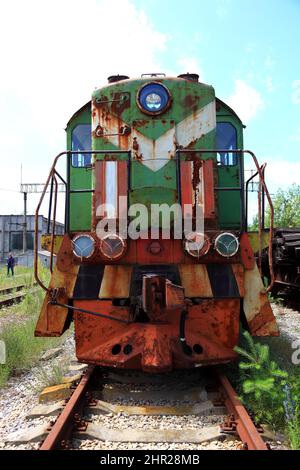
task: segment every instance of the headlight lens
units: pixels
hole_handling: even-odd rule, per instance
[[[148,83],[141,88],[138,93],[137,100],[138,105],[140,109],[148,114],[160,114],[168,108],[170,104],[170,99],[171,99],[169,90],[163,85],[159,83]]]
[[[78,235],[72,240],[73,248],[73,252],[77,257],[82,258],[87,258],[91,257],[95,250],[95,242],[93,238],[89,235]]]
[[[184,247],[188,254],[196,258],[199,258],[207,254],[211,246],[209,238],[204,234],[202,233],[191,233],[186,236],[186,238],[184,242]]]
[[[125,253],[126,249],[126,244],[124,239],[118,235],[116,234],[108,234],[100,240],[100,251],[101,253],[106,259],[113,260],[119,259]]]
[[[218,235],[215,241],[214,247],[219,254],[225,257],[229,257],[234,256],[237,252],[239,248],[239,243],[238,239],[234,234],[228,233],[223,233],[219,235]]]
[[[155,111],[160,109],[162,105],[162,100],[161,96],[155,93],[151,93],[145,96],[147,97],[145,99],[146,105],[149,110],[153,110]]]

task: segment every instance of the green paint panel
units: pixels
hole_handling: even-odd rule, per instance
[[[70,231],[91,231],[91,194],[85,193],[80,193],[76,194],[70,194]]]
[[[241,226],[241,217],[242,207],[241,194],[239,190],[223,191],[219,190],[217,193],[217,205],[219,225],[221,229],[239,229]],[[237,155],[237,164],[233,166],[218,166],[217,172],[218,176],[218,187],[227,187],[238,188],[243,185],[243,155]],[[217,107],[217,122],[224,122],[231,123],[236,128],[237,134],[237,148],[243,148],[243,138],[242,134],[243,130],[243,126],[241,121],[229,107],[222,105]]]
[[[131,192],[130,197],[130,205],[135,204],[143,204],[147,208],[150,218],[151,209],[151,205],[155,204],[159,205],[166,204],[170,206],[177,202],[177,192],[173,190],[166,188],[153,187],[149,187],[146,192],[144,188]],[[174,217],[173,211],[171,213],[170,220],[173,221]],[[160,226],[162,226],[161,222],[160,218]],[[163,193],[163,198],[161,197]]]
[[[175,126],[175,120],[158,119],[152,120],[148,118],[142,120],[136,120],[132,122],[132,127],[138,131],[146,137],[156,140],[157,139]]]
[[[241,212],[240,214],[241,207],[240,194],[236,191],[218,191],[218,207],[219,221],[219,225],[221,229],[239,229],[241,224]]]
[[[136,189],[154,187],[168,188],[171,189],[176,190],[176,164],[175,160],[171,160],[159,170],[155,172],[151,170],[145,165],[138,161],[132,161],[132,167],[131,188]]]
[[[70,194],[69,223],[70,231],[91,231],[92,198],[91,194],[86,193]],[[84,189],[92,189],[92,171],[88,170],[85,168],[76,168],[72,166],[70,161],[70,180],[69,182],[71,190]],[[90,105],[84,107],[77,112],[69,122],[67,128],[67,149],[71,151],[72,132],[75,127],[80,124],[91,124],[91,110]]]

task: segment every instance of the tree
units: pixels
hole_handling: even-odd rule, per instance
[[[274,227],[280,227],[287,228],[300,227],[300,185],[293,184],[286,190],[278,189],[272,199],[274,208]],[[250,229],[253,230],[257,230],[258,226],[258,216],[256,215],[253,219]],[[269,206],[266,211],[265,224],[266,227],[269,227],[270,221],[270,211]]]

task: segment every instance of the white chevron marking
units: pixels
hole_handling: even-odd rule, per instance
[[[174,158],[176,146],[187,147],[189,144],[205,135],[216,128],[216,122],[215,101],[213,101],[202,108],[194,112],[176,125],[168,130],[157,139],[153,140],[145,136],[135,128],[132,129],[131,138],[131,146],[134,159],[138,160],[143,164],[153,171],[157,171],[165,165],[170,159]],[[93,113],[93,130],[96,130],[97,126],[101,126],[107,139],[116,146],[120,146],[122,150],[129,150],[123,147],[122,139],[117,135],[110,134],[119,134],[121,126],[127,125],[126,123],[102,110],[95,109]]]

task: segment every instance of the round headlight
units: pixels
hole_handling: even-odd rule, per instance
[[[223,233],[219,235],[218,235],[215,241],[214,247],[219,254],[225,257],[229,257],[234,256],[237,252],[239,248],[239,243],[238,239],[234,234],[228,233]]]
[[[126,248],[126,244],[124,239],[118,235],[116,234],[108,234],[100,240],[100,251],[101,253],[106,259],[113,260],[119,259],[125,252]]]
[[[200,233],[194,233],[192,232],[186,236],[186,238],[184,242],[184,247],[188,254],[194,257],[199,258],[207,254],[210,248],[210,241],[208,237],[204,234]]]
[[[154,82],[144,85],[139,91],[137,97],[137,102],[140,109],[144,112],[148,114],[159,114],[166,110],[170,106],[171,98],[169,90],[163,85],[159,83]]]
[[[73,252],[77,257],[82,258],[87,258],[91,257],[94,252],[95,248],[95,242],[93,238],[89,235],[78,235],[72,240],[73,248]]]

